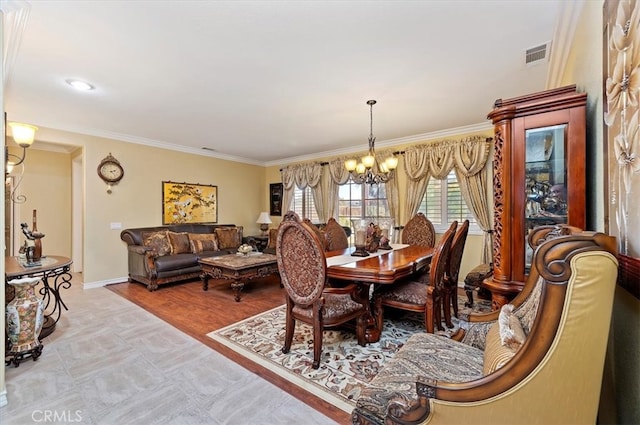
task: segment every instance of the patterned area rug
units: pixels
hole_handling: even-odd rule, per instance
[[[347,412],[352,412],[361,389],[369,383],[402,346],[411,335],[417,332],[424,332],[423,316],[415,313],[393,311],[384,321],[383,331],[379,342],[368,344],[364,347],[358,346],[354,332],[347,330],[326,330],[323,335],[322,357],[319,370],[312,370],[313,350],[312,327],[297,322],[291,349],[287,355],[282,353],[285,329],[285,307],[284,305],[208,334],[209,337],[227,346],[243,356],[265,367],[326,401]],[[491,309],[489,303],[481,300],[473,306],[475,311]]]

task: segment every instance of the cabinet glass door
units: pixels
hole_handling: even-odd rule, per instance
[[[562,223],[567,223],[567,194],[566,190],[567,174],[565,147],[565,133],[567,124],[526,130],[525,135],[525,222],[526,228],[524,233],[526,238],[531,229],[538,226]],[[532,251],[525,239],[525,273],[528,274],[530,270],[533,251]]]

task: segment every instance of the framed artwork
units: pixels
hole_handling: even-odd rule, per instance
[[[217,186],[200,184],[181,183],[162,181],[162,205],[163,225],[185,223],[217,223],[217,211],[218,207],[217,198]]]
[[[640,85],[634,76],[640,63],[640,56],[635,48],[640,28],[639,4],[635,1],[626,1],[612,0],[605,2],[603,9],[603,27],[605,32],[603,39],[603,64],[605,68],[604,97],[604,119],[605,197],[605,227],[609,234],[617,237],[619,254],[619,270],[618,283],[640,299],[640,240],[637,236],[640,232],[640,133],[638,129],[640,118],[640,106],[636,99]]]
[[[271,183],[270,186],[270,216],[281,216],[282,214],[283,183]]]

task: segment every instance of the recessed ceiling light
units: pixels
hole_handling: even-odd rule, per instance
[[[73,79],[68,79],[70,80],[66,80],[67,84],[78,90],[85,91],[89,91],[94,89],[96,88],[92,85],[84,81]]]

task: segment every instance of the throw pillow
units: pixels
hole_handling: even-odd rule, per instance
[[[504,304],[501,309],[498,320],[499,326],[499,332],[502,344],[514,350],[516,350],[524,343],[526,336],[519,319],[513,313],[514,306],[511,304]]]
[[[168,231],[168,235],[171,246],[171,254],[191,253],[191,248],[190,241],[187,233],[185,232],[179,233]]]
[[[241,237],[239,232],[237,228],[233,227],[218,227],[214,229],[218,239],[219,249],[234,249],[238,248],[241,244]]]
[[[147,247],[152,248],[155,252],[157,256],[163,256],[167,255],[171,253],[171,245],[169,239],[167,235],[168,231],[157,231],[153,232],[142,232],[143,245]]]
[[[217,239],[216,234],[212,233],[208,234],[203,234],[189,233],[188,236],[190,241],[191,251],[194,253],[200,253],[204,251],[218,251],[218,243]]]
[[[269,231],[268,245],[267,248],[275,249],[276,247],[276,242],[277,238],[278,230],[277,228],[271,228]]]
[[[486,336],[485,343],[483,370],[483,374],[487,375],[494,372],[503,366],[514,356],[517,351],[502,344],[500,336],[499,322],[495,322],[490,328]]]

